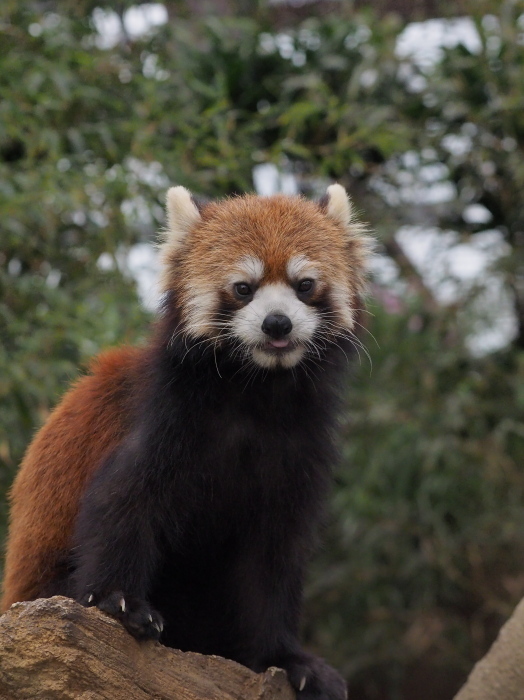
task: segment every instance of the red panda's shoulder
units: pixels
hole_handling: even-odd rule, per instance
[[[111,381],[118,377],[124,378],[128,375],[130,379],[140,370],[140,366],[144,358],[144,348],[137,346],[121,346],[106,350],[92,358],[87,367],[87,371],[88,375],[97,376],[101,382]]]
[[[122,347],[104,352],[93,359],[89,365],[86,374],[77,380],[54,409],[29,446],[11,491],[11,507],[10,530],[7,544],[6,573],[1,609],[6,609],[14,601],[32,599],[56,575],[55,568],[60,557],[69,547],[78,508],[86,484],[101,463],[102,459],[118,444],[129,427],[134,403],[134,394],[140,380],[145,350],[137,347]]]

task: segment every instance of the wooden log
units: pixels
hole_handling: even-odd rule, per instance
[[[296,700],[283,669],[272,668],[262,674],[256,674],[239,664],[214,656],[208,656],[169,649],[156,642],[138,642],[128,634],[118,622],[95,608],[85,608],[67,598],[58,597],[14,604],[0,619],[0,700],[7,700],[292,700]]]
[[[524,598],[519,604],[511,617],[502,628],[497,639],[489,651],[474,667],[466,683],[453,700],[524,700]]]

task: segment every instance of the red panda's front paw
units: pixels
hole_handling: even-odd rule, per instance
[[[118,619],[132,636],[140,640],[152,639],[157,641],[162,634],[164,624],[161,615],[152,608],[146,601],[132,596],[128,596],[118,590],[109,595],[97,600],[95,595],[91,593],[84,596],[80,602],[86,606],[96,605],[99,609]]]
[[[347,685],[341,676],[323,660],[310,654],[303,653],[289,657],[276,664],[282,667],[286,670],[290,683],[297,693],[297,700],[348,700]]]

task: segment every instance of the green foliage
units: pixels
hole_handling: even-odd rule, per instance
[[[395,39],[402,28],[395,19],[343,14],[309,18],[284,31],[271,26],[271,13],[259,8],[248,16],[192,18],[187,11],[151,33],[104,48],[96,29],[101,10],[93,2],[22,3],[6,0],[2,5],[0,74],[0,491],[4,494],[30,437],[85,362],[103,347],[122,342],[139,342],[147,331],[148,316],[138,304],[134,283],[123,263],[132,244],[151,239],[164,222],[161,201],[168,183],[181,183],[210,198],[252,189],[252,166],[268,160],[294,173],[308,195],[335,178],[347,186],[375,228],[398,275],[396,292],[375,285],[377,304],[368,325],[379,342],[362,332],[374,366],[371,373],[365,355],[350,384],[342,465],[337,474],[332,518],[308,588],[307,642],[344,671],[357,698],[449,698],[475,659],[482,654],[518,598],[523,595],[524,389],[524,307],[522,281],[524,147],[522,3],[486,1],[478,9],[479,52],[470,52],[462,45],[446,49],[439,64],[424,70],[394,54]],[[424,167],[438,165],[455,188],[456,197],[442,206],[424,205],[423,221],[454,229],[465,241],[484,227],[463,217],[467,204],[484,204],[509,247],[497,264],[500,284],[514,306],[519,327],[515,342],[496,354],[472,358],[465,340],[477,319],[472,304],[441,306],[392,238],[396,225],[421,219],[419,203],[402,199],[399,174],[406,152],[411,152],[413,178],[422,178]],[[383,299],[400,296],[394,308]]]
[[[35,427],[40,424],[69,380],[77,374],[78,366],[106,345],[136,339],[142,334],[145,315],[137,305],[134,285],[120,274],[100,271],[96,261],[103,252],[115,256],[120,246],[136,241],[138,232],[126,224],[121,205],[133,190],[129,172],[114,163],[125,162],[131,144],[122,123],[127,120],[123,89],[110,56],[91,50],[89,36],[93,32],[86,20],[75,22],[53,13],[37,17],[13,2],[2,26],[0,129],[0,208],[2,212],[0,262],[0,377],[0,474],[4,491]]]
[[[468,236],[487,226],[466,220],[462,215],[467,204],[479,204],[485,207],[491,217],[488,224],[502,233],[509,245],[506,255],[499,264],[514,301],[519,323],[518,346],[524,348],[524,292],[521,280],[524,258],[524,201],[521,195],[524,187],[524,163],[522,157],[524,138],[523,84],[524,74],[523,16],[524,6],[523,2],[504,2],[499,5],[485,3],[485,13],[474,17],[479,39],[479,50],[469,50],[462,44],[444,51],[442,61],[435,67],[421,71],[426,86],[421,96],[424,107],[420,115],[426,128],[419,133],[419,147],[432,148],[434,161],[446,167],[449,179],[456,189],[456,196],[441,217],[441,223]]]
[[[366,697],[405,698],[410,674],[416,666],[429,665],[431,676],[440,665],[451,678],[450,692],[489,645],[495,631],[523,593],[522,556],[524,549],[524,518],[521,510],[524,497],[524,406],[522,399],[524,368],[521,357],[504,354],[475,360],[446,339],[450,318],[435,318],[421,330],[404,315],[390,315],[376,307],[372,331],[386,346],[368,345],[374,368],[371,376],[364,366],[352,382],[343,465],[339,473],[334,496],[334,518],[310,586],[309,602],[312,612],[306,632],[311,643],[321,649],[331,646],[336,661]]]

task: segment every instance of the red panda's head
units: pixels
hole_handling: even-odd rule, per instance
[[[182,332],[187,340],[208,341],[217,347],[229,347],[238,359],[265,368],[292,368],[308,356],[319,356],[319,349],[331,340],[352,334],[365,285],[365,262],[370,240],[362,226],[355,222],[350,201],[342,185],[331,185],[322,204],[317,204],[298,197],[281,196],[263,197],[248,195],[208,204],[200,212],[185,187],[172,187],[167,194],[167,230],[161,247],[162,291],[172,294],[180,311]]]

